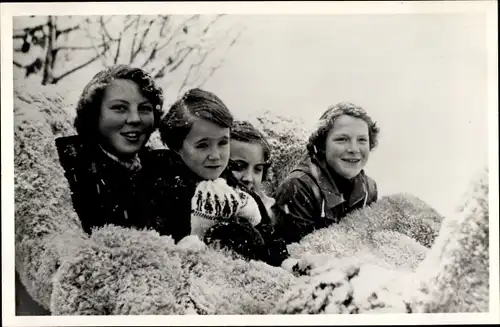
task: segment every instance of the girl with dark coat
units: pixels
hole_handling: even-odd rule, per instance
[[[274,265],[280,265],[284,258],[278,258],[269,247],[271,235],[268,212],[257,195],[250,190],[243,187],[228,168],[230,149],[230,131],[234,120],[227,107],[215,94],[199,89],[191,89],[174,104],[162,120],[159,129],[161,139],[169,148],[164,156],[163,175],[157,182],[158,191],[154,193],[158,199],[154,201],[159,206],[156,210],[169,214],[151,222],[150,226],[164,235],[171,235],[177,241],[189,235],[198,235],[201,240],[209,244],[216,243],[223,247],[228,247],[248,259],[261,260]]]
[[[343,102],[329,108],[321,117],[317,128],[310,136],[307,147],[307,154],[277,189],[275,193],[276,204],[273,208],[277,218],[276,231],[285,240],[287,244],[300,241],[304,236],[317,229],[323,228],[339,222],[347,213],[370,204],[378,199],[377,186],[375,182],[365,174],[363,169],[368,159],[370,151],[376,147],[379,128],[366,113],[364,109],[351,103]]]
[[[150,195],[154,172],[158,170],[156,153],[145,146],[160,120],[163,101],[162,91],[145,71],[127,66],[120,65],[104,70],[95,75],[85,87],[77,105],[77,114],[74,124],[78,135],[57,138],[56,143],[60,161],[71,189],[74,208],[86,233],[90,234],[93,228],[111,224],[126,227],[144,228],[153,213]]]
[[[266,242],[269,254],[276,266],[289,256],[284,240],[276,234],[273,227],[275,218],[272,210],[275,200],[266,194],[263,184],[267,179],[268,171],[271,165],[271,147],[263,134],[248,121],[234,121],[231,131],[229,169],[238,181],[239,187],[253,194],[257,200],[262,211],[268,213],[263,218],[261,225],[268,230],[263,234],[267,235]]]

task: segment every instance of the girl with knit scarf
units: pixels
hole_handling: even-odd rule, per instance
[[[155,153],[145,146],[158,124],[162,113],[163,98],[162,91],[155,83],[152,77],[143,70],[123,65],[119,65],[102,71],[95,75],[85,87],[77,104],[75,126],[78,135],[61,137],[56,139],[59,158],[70,186],[74,208],[80,219],[83,228],[89,235],[94,228],[110,224],[126,227],[144,228],[153,213],[149,194],[153,177],[151,173],[157,170]]]

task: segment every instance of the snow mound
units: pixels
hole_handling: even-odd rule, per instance
[[[30,296],[54,315],[157,314],[224,314],[412,312],[479,312],[488,310],[489,273],[488,190],[486,177],[480,180],[457,216],[444,219],[424,202],[408,194],[397,194],[384,197],[369,207],[353,212],[337,225],[314,232],[300,242],[289,246],[291,257],[284,263],[283,268],[270,266],[262,262],[244,260],[235,254],[205,246],[194,238],[188,238],[176,245],[171,238],[149,230],[135,230],[112,226],[105,226],[96,230],[90,237],[84,233],[72,206],[69,188],[59,163],[54,141],[57,136],[74,134],[70,106],[55,88],[37,88],[38,92],[30,92],[28,88],[17,86],[14,96],[15,227],[16,269]]]

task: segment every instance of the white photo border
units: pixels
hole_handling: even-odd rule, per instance
[[[2,150],[1,155],[2,201],[2,320],[6,326],[108,326],[131,325],[143,326],[166,325],[318,325],[331,324],[340,325],[363,324],[375,325],[384,324],[426,324],[499,323],[499,272],[498,259],[499,255],[498,224],[498,79],[498,22],[496,1],[413,1],[389,2],[385,1],[305,2],[254,2],[124,2],[119,5],[115,2],[103,3],[90,2],[32,3],[1,3],[1,91],[1,130]],[[208,14],[224,12],[230,14],[277,14],[290,15],[313,14],[363,14],[468,13],[483,13],[487,16],[488,60],[488,108],[489,138],[490,254],[490,312],[483,314],[397,314],[375,315],[304,315],[282,316],[278,315],[210,316],[34,316],[15,316],[14,285],[14,215],[13,118],[13,96],[12,41],[12,16],[58,14],[56,15],[156,14],[160,12],[179,14],[193,13]]]

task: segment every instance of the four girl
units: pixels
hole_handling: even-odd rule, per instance
[[[286,243],[294,242],[315,229],[325,227],[337,221],[348,212],[375,201],[377,197],[376,184],[362,172],[370,151],[375,147],[378,129],[362,109],[351,104],[340,104],[328,110],[320,119],[325,123],[310,137],[307,156],[303,161],[280,186],[275,195],[276,201],[264,192],[262,185],[271,163],[271,147],[263,135],[248,122],[235,122],[230,111],[215,94],[199,89],[191,89],[162,116],[162,91],[148,74],[142,70],[120,65],[98,73],[85,88],[77,106],[75,125],[78,135],[56,139],[60,160],[71,188],[73,203],[85,231],[90,234],[93,228],[111,224],[127,227],[156,229],[161,235],[169,235],[177,242],[189,235],[196,235],[206,243],[230,248],[248,259],[262,260],[278,267],[287,256]],[[150,150],[146,145],[151,134],[157,128],[167,149]]]

